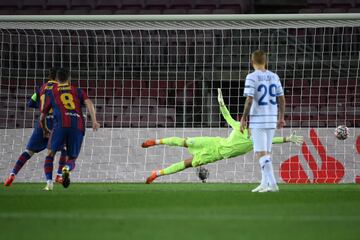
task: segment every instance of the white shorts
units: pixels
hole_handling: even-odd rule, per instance
[[[272,146],[272,140],[274,136],[275,132],[275,129],[266,129],[258,128],[254,128],[252,129],[251,130],[251,134],[253,142],[254,151],[256,152],[263,151],[271,152]]]

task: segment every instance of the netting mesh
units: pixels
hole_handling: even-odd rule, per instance
[[[89,134],[84,146],[83,155],[79,160],[79,180],[90,181],[142,181],[151,169],[163,167],[188,156],[185,150],[170,150],[162,148],[155,150],[142,151],[138,147],[145,138],[177,135],[181,137],[216,135],[226,136],[229,132],[219,112],[216,96],[216,88],[222,88],[226,104],[236,120],[242,111],[244,99],[242,95],[245,75],[251,71],[250,53],[259,48],[269,53],[269,68],[278,74],[284,87],[287,105],[286,112],[287,129],[277,134],[287,134],[294,128],[303,128],[302,133],[307,137],[309,128],[326,128],[330,133],[333,127],[342,124],[355,128],[360,126],[359,94],[360,90],[359,77],[360,20],[338,20],[331,21],[227,21],[177,22],[58,22],[0,22],[0,67],[1,71],[0,100],[0,126],[4,133],[1,139],[2,171],[6,172],[25,144],[29,135],[29,130],[38,117],[38,112],[25,107],[26,101],[40,84],[46,80],[48,67],[61,66],[71,69],[71,83],[85,89],[95,103],[98,119],[106,129],[97,135]],[[252,161],[252,154],[213,165],[213,181],[233,181],[250,182],[258,180],[257,164]],[[346,152],[355,143],[356,132],[354,128],[351,142],[333,143],[331,152],[346,157],[353,175],[356,175],[355,150]],[[279,156],[276,168],[280,173],[281,161],[294,154],[299,154],[299,149],[293,146],[284,145],[279,148]],[[41,179],[42,154],[26,171],[31,172],[30,180]],[[171,176],[165,180],[194,180],[193,172],[187,171],[183,174]],[[326,143],[334,141],[332,134],[325,133],[322,137]],[[306,159],[302,158],[308,177],[314,173],[311,167],[306,167]]]

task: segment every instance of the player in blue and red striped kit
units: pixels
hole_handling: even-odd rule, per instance
[[[57,72],[56,80],[57,80],[59,84],[54,85],[51,91],[45,92],[44,99],[44,103],[41,109],[42,113],[40,119],[44,134],[49,134],[50,132],[46,125],[46,115],[49,113],[50,109],[53,109],[54,122],[48,145],[48,155],[46,156],[44,170],[47,182],[45,190],[53,190],[48,187],[52,185],[52,169],[54,156],[64,143],[66,147],[68,158],[64,167],[62,176],[64,181],[62,183],[65,188],[69,187],[70,181],[69,172],[73,170],[75,166],[75,162],[80,152],[81,146],[85,132],[85,122],[81,107],[86,105],[92,120],[92,127],[95,132],[100,126],[96,119],[94,105],[83,90],[70,85],[68,81],[69,77],[69,71],[65,69],[61,68]]]
[[[40,122],[36,122],[34,128],[33,132],[29,140],[25,151],[20,155],[13,168],[9,176],[5,181],[3,186],[11,186],[16,176],[21,169],[28,160],[36,153],[43,151],[47,146],[48,140],[48,136],[44,136],[43,131],[40,125]],[[31,97],[27,104],[28,107],[33,108],[39,109],[41,104],[40,96],[49,88],[53,88],[51,87],[58,82],[55,81],[56,73],[57,68],[50,68],[49,71],[49,78],[48,82],[44,83]],[[59,161],[59,165],[55,181],[62,184],[62,169],[65,164],[66,160],[66,150],[62,148],[61,155]],[[46,124],[49,129],[52,129],[53,121],[53,117],[51,111],[46,116]]]

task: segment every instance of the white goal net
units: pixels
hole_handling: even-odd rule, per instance
[[[71,83],[84,88],[95,104],[98,118],[103,128],[95,134],[89,128],[73,176],[75,181],[143,182],[151,170],[165,167],[190,156],[186,149],[162,146],[145,150],[140,145],[146,138],[210,136],[226,137],[231,130],[221,116],[216,98],[216,88],[222,89],[226,105],[235,119],[242,113],[244,100],[243,94],[244,78],[252,69],[249,61],[251,52],[260,49],[269,53],[269,68],[280,76],[286,95],[286,129],[276,131],[277,136],[289,135],[293,130],[305,137],[305,144],[300,147],[291,144],[275,145],[273,155],[275,171],[279,182],[298,183],[322,183],[353,182],[360,173],[360,106],[360,80],[359,75],[360,53],[360,14],[332,14],[326,15],[301,15],[195,16],[28,16],[19,17],[9,16],[0,17],[0,177],[5,179],[20,154],[24,150],[39,112],[26,107],[26,103],[37,87],[47,80],[47,70],[53,66],[62,66],[71,70]],[[253,154],[245,155],[206,166],[210,171],[209,182],[259,182],[258,163],[253,161]],[[34,156],[18,174],[17,181],[43,181],[44,152]],[[172,182],[176,181],[187,182],[198,181],[192,168],[181,173],[164,177],[159,181]],[[337,125],[347,125],[350,129],[350,137],[344,141],[336,140],[333,133]]]

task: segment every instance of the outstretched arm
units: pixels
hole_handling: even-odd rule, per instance
[[[295,135],[295,130],[290,136],[286,137],[274,137],[272,141],[273,144],[280,144],[288,142],[291,142],[297,145],[301,145],[303,142],[303,136],[301,136]]]
[[[223,97],[222,94],[221,89],[218,88],[218,100],[220,108],[220,110],[224,118],[229,125],[234,129],[239,130],[240,128],[240,123],[231,117],[230,113],[226,107],[224,103]]]

